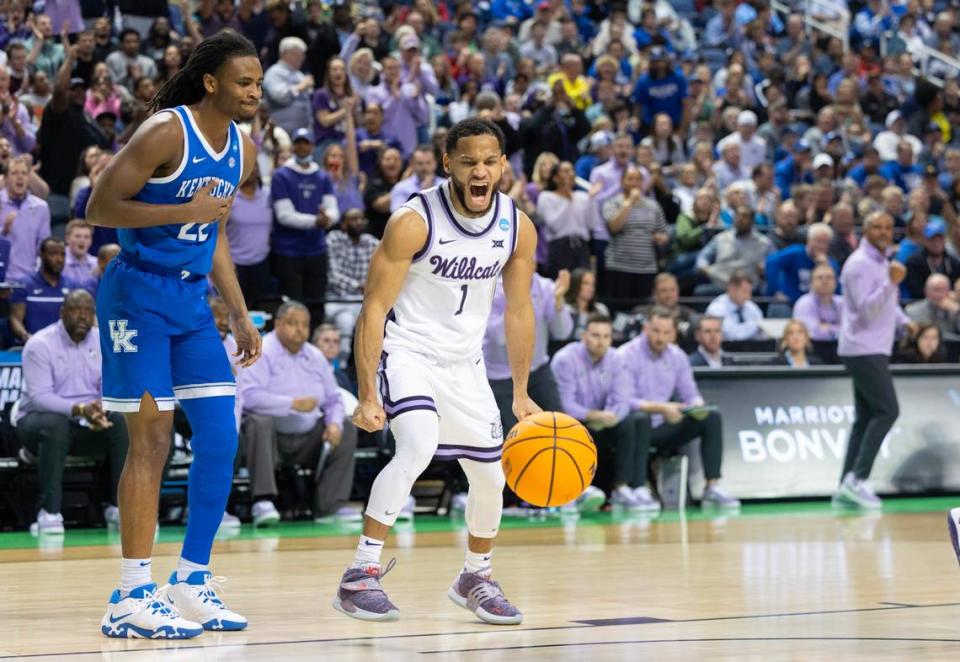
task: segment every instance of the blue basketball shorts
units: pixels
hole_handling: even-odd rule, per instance
[[[235,396],[236,387],[230,364],[206,298],[206,277],[191,274],[186,278],[122,253],[109,264],[99,286],[96,305],[103,365],[103,407],[107,411],[138,412],[143,393],[150,393],[161,411],[174,410],[175,399]]]

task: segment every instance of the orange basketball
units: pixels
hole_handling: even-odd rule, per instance
[[[535,506],[543,507],[564,505],[576,499],[593,480],[597,464],[597,453],[595,443],[587,430],[580,422],[568,415],[558,412],[541,412],[525,419],[514,426],[505,439],[502,457],[502,462],[507,484],[521,499]]]

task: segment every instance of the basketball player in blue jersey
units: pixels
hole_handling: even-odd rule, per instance
[[[189,638],[207,630],[239,630],[247,626],[246,618],[227,609],[217,595],[214,579],[208,568],[211,549],[230,492],[237,441],[234,409],[235,381],[205,296],[208,274],[230,311],[230,326],[238,344],[238,365],[250,365],[260,356],[260,336],[249,320],[227,244],[225,226],[236,188],[251,174],[256,154],[251,140],[239,131],[235,121],[254,118],[261,98],[262,70],[253,45],[237,33],[222,32],[198,44],[183,68],[161,88],[151,103],[154,112],[106,168],[93,191],[86,213],[93,224],[117,228],[122,251],[110,264],[100,285],[97,308],[103,359],[103,403],[106,410],[124,412],[131,440],[119,488],[120,524],[122,547],[121,585],[111,597],[100,628],[105,636],[127,638]],[[158,590],[151,577],[151,558],[161,478],[170,443],[175,399],[179,401],[191,424],[194,457],[189,476],[189,516],[180,561],[167,586]]]
[[[519,421],[541,410],[526,394],[534,340],[534,313],[531,298],[531,281],[535,266],[536,232],[532,223],[499,188],[505,162],[503,133],[492,122],[470,118],[454,125],[447,134],[443,164],[451,179],[415,195],[388,220],[383,239],[371,261],[363,305],[354,336],[360,401],[353,418],[355,425],[367,431],[381,430],[388,420],[397,442],[395,455],[374,481],[365,515],[363,530],[352,565],[345,571],[333,603],[337,610],[361,620],[388,621],[399,618],[399,610],[388,598],[379,580],[393,564],[381,570],[380,559],[385,540],[416,480],[433,458],[458,459],[470,483],[465,516],[469,535],[465,563],[447,591],[450,599],[490,624],[518,624],[523,616],[505,597],[499,585],[491,579],[491,553],[502,515],[504,476],[500,461],[504,441],[500,417],[483,365],[482,342],[498,278],[502,278],[507,301],[504,322],[513,383],[513,411]]]

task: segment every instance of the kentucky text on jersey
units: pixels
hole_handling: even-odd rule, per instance
[[[488,266],[478,266],[476,257],[467,258],[461,257],[444,258],[438,255],[432,255],[429,261],[434,268],[432,273],[448,279],[461,280],[482,280],[496,277],[500,271],[500,262],[496,261]]]
[[[163,112],[173,114],[182,131],[182,156],[175,170],[168,175],[151,177],[133,199],[140,202],[159,205],[186,204],[211,180],[218,180],[212,191],[213,197],[226,198],[233,195],[239,184],[243,166],[243,144],[241,135],[234,122],[229,125],[223,148],[218,152],[213,149],[197,125],[188,106],[180,106]],[[139,228],[119,228],[118,234],[123,256],[181,277],[202,276],[210,272],[215,249],[219,222],[209,219],[198,219],[194,222]]]
[[[207,185],[215,177],[209,176],[183,180],[175,197],[180,198],[192,198],[197,191]],[[236,188],[231,182],[220,179],[211,191],[212,196],[218,198],[227,198],[233,195]]]

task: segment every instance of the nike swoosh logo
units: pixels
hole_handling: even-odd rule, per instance
[[[140,562],[139,565],[141,567],[145,567],[151,565],[151,561],[147,561],[145,562]]]
[[[441,245],[445,245],[457,241],[456,239],[446,240],[442,240],[442,239],[437,242]]]
[[[384,511],[384,514],[387,516],[391,516],[397,512],[398,511]]]
[[[193,157],[192,162],[194,164],[199,163],[207,159],[205,158],[207,157]]]
[[[369,541],[365,541],[365,545],[370,546],[380,546],[383,544],[379,543],[374,543]]]
[[[110,623],[113,624],[131,615],[134,612],[129,612],[117,617],[111,616],[109,618]]]

